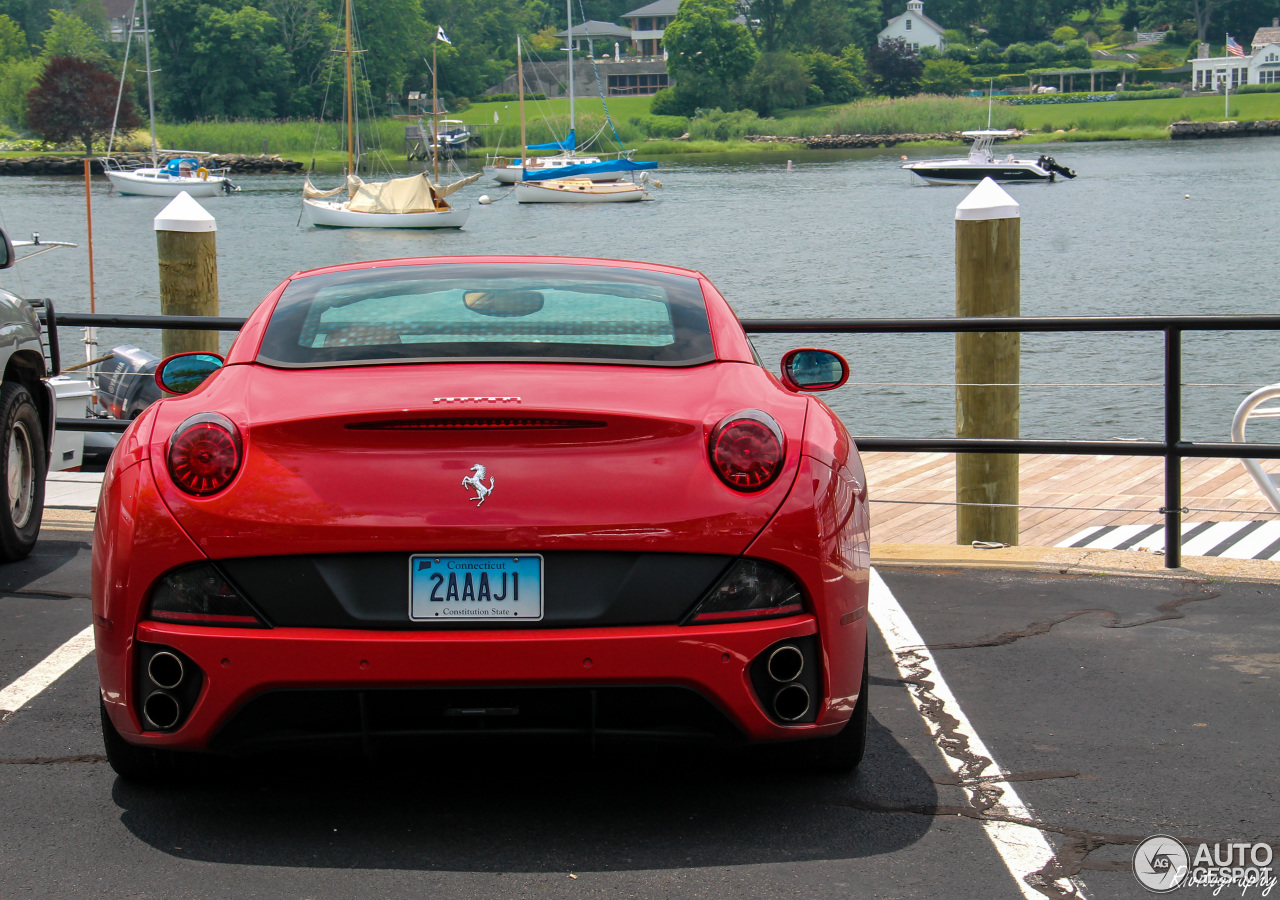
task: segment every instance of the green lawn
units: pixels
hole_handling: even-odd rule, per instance
[[[467,111],[449,116],[471,125],[493,125],[495,111],[499,117],[499,124],[517,129],[519,125],[519,104],[517,100],[498,102],[475,102]],[[608,109],[615,123],[619,125],[625,124],[631,117],[648,114],[652,96],[620,96],[608,98]],[[528,122],[540,121],[543,116],[558,118],[568,116],[568,98],[557,98],[540,101],[525,100],[526,118]],[[602,100],[597,96],[576,98],[575,103],[575,113],[579,115],[593,115],[603,116]]]
[[[1148,100],[1020,106],[1011,108],[1022,121],[1022,127],[1031,130],[1077,129],[1081,132],[1107,132],[1111,138],[1126,131],[1144,131],[1150,137],[1153,130],[1163,132],[1166,126],[1178,120],[1203,121],[1218,121],[1224,118],[1224,102],[1221,96]],[[1280,119],[1280,93],[1234,95],[1230,100],[1232,119]]]

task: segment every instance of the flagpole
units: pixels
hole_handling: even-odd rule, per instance
[[[1231,75],[1231,71],[1229,68],[1224,74],[1224,120],[1229,120],[1230,116],[1229,109],[1229,95]],[[1228,34],[1224,43],[1224,48],[1227,54],[1231,56],[1229,47],[1230,35]]]

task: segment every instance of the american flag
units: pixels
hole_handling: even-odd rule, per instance
[[[1245,55],[1244,51],[1241,45],[1234,40],[1230,35],[1227,35],[1226,40],[1226,50],[1227,54],[1239,57],[1244,57]]]

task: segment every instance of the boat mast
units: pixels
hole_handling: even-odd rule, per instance
[[[523,75],[522,70],[522,57],[521,36],[517,34],[517,70],[520,122],[521,167],[522,167],[521,180],[523,182],[523,173],[527,160],[527,146]]]
[[[148,14],[146,0],[142,0],[142,4],[144,24],[144,51],[148,88],[148,104],[153,168],[158,167],[157,143],[155,126],[154,95],[152,84],[152,71],[149,48],[149,33]]]
[[[432,125],[431,132],[434,178],[435,184],[439,185],[439,155],[437,122],[438,118],[437,81],[437,52],[438,38],[433,44],[432,67]]]
[[[354,174],[354,121],[353,80],[352,19],[351,0],[345,0],[345,62],[347,126],[348,174]]]
[[[574,136],[575,117],[574,112],[573,40],[572,33],[572,19],[571,0],[566,0],[566,8],[568,27],[566,41],[568,52],[568,78],[570,130],[570,136]],[[570,152],[576,151],[576,135],[574,141],[574,146],[570,148]]]

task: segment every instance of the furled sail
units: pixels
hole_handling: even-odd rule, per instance
[[[525,169],[522,178],[527,182],[554,179],[564,179],[603,173],[619,173],[643,170],[652,170],[658,167],[657,162],[647,161],[636,161],[624,159],[608,160],[598,162],[535,170]]]
[[[442,198],[450,195],[461,188],[471,184],[483,177],[485,173],[482,171],[466,177],[458,181],[445,186],[435,185],[436,195]]]
[[[565,140],[557,142],[556,141],[534,145],[529,145],[527,149],[532,151],[553,150],[568,151],[573,152],[576,148],[576,130],[571,130]]]
[[[304,198],[311,199],[321,199],[334,196],[349,189],[345,185],[335,189],[327,191],[323,191],[315,187],[310,181],[309,176],[305,176],[303,191]]]

